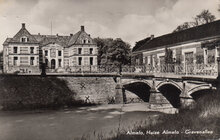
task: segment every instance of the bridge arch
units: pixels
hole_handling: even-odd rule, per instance
[[[150,91],[151,87],[148,82],[144,81],[131,81],[133,82],[129,81],[131,82],[123,83],[123,88],[125,93],[124,96],[126,97],[124,97],[127,101],[127,102],[131,102],[131,99],[134,99],[132,95],[132,94],[138,97],[138,99],[139,99],[145,102],[149,102],[150,95]],[[130,98],[130,101],[129,100]]]
[[[162,86],[168,84],[175,86],[177,88],[182,92],[183,91],[182,87],[178,85],[175,81],[169,80],[171,81],[163,81],[158,84],[157,84],[156,88],[157,90]]]
[[[212,93],[217,89],[213,89],[211,85],[209,84],[203,84],[201,85],[200,85],[191,89],[188,91],[188,95],[189,95],[195,100],[197,100],[201,97],[208,94]]]
[[[132,79],[133,80],[126,81],[122,81],[122,85],[124,86],[125,85],[136,83],[143,83],[147,84],[151,89],[152,85],[152,83],[151,85],[148,81],[144,80]]]
[[[182,91],[182,88],[177,84],[172,83],[174,82],[164,82],[159,84],[158,83],[157,89],[169,102],[173,107],[178,108],[179,108],[181,104],[180,99],[180,95]]]

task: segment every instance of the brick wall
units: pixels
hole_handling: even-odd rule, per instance
[[[77,94],[76,97],[76,99],[78,99],[86,101],[86,98],[88,98],[87,102],[97,103],[106,104],[110,102],[109,100],[115,97],[115,90],[116,84],[113,78],[111,77],[71,77],[59,76],[58,78],[62,79],[67,81],[68,85],[69,88]]]

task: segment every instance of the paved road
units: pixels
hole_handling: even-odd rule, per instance
[[[91,139],[95,139],[94,136],[96,137],[100,133],[106,137],[115,133],[118,129],[120,119],[120,129],[126,130],[133,127],[136,123],[141,121],[146,120],[145,124],[157,116],[161,113],[151,112],[146,112],[147,104],[135,104],[131,105],[127,105],[122,107],[122,105],[105,105],[93,107],[84,107],[72,109],[67,109],[55,111],[21,112],[0,112],[0,140],[72,140],[81,137],[85,134],[87,138]]]

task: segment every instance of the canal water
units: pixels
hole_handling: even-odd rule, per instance
[[[94,139],[99,135],[103,135],[104,137],[108,137],[112,136],[119,131],[125,131],[130,130],[138,124],[147,125],[148,122],[153,120],[160,115],[159,110],[154,110],[150,109],[147,103],[136,103],[132,104],[128,104],[124,105],[120,104],[108,105],[104,105],[88,107],[81,107],[70,109],[57,110],[37,111],[8,112],[0,112],[0,140],[72,140],[80,138],[83,136],[90,139]],[[167,113],[174,113],[176,110],[168,109],[161,109]]]

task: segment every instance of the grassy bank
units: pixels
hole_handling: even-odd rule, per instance
[[[27,110],[31,109],[50,108],[58,108],[66,106],[77,106],[84,105],[83,101],[75,101],[74,97],[76,93],[72,92],[68,87],[65,81],[59,79],[55,77],[47,77],[33,76],[29,76],[1,75],[0,78],[0,86],[1,84],[0,93],[0,105],[2,110],[20,110],[24,109]]]
[[[211,93],[208,95],[204,96],[199,99],[193,108],[189,109],[182,109],[179,114],[169,115],[167,114],[160,116],[156,124],[149,124],[146,126],[137,126],[131,130],[122,131],[112,138],[108,140],[151,140],[155,139],[160,140],[200,140],[215,139],[220,138],[220,95],[216,93]]]

